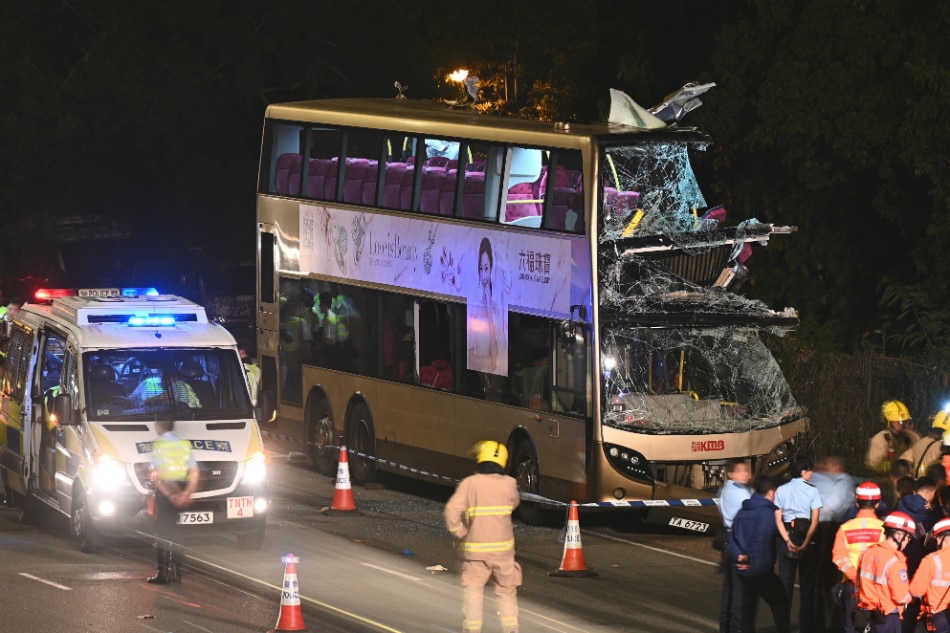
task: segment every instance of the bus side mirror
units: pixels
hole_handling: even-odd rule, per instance
[[[259,423],[268,423],[276,420],[277,414],[275,403],[275,397],[272,391],[262,390],[258,400],[258,409],[256,410],[257,418]]]
[[[53,404],[53,411],[60,426],[75,426],[79,424],[79,419],[78,412],[73,409],[71,396],[68,394],[60,394],[55,397]]]

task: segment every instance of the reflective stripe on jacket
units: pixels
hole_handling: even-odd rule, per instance
[[[856,584],[859,558],[871,545],[879,543],[883,540],[883,521],[876,516],[873,510],[863,509],[858,511],[858,516],[842,524],[836,534],[832,551],[832,559],[837,568],[852,582]]]
[[[859,586],[859,608],[879,611],[885,614],[902,612],[903,608],[911,599],[906,568],[906,559],[903,554],[881,544],[870,546],[860,559],[858,576]]]
[[[153,455],[153,465],[160,479],[170,481],[186,481],[188,475],[191,446],[190,441],[177,439],[166,439],[158,438],[152,443]]]
[[[449,532],[461,540],[466,560],[482,560],[514,556],[514,538],[511,514],[520,502],[516,481],[510,476],[499,474],[476,474],[462,480],[446,505],[444,515],[446,526]]]
[[[911,595],[923,597],[925,602],[932,608],[933,612],[938,613],[947,609],[950,604],[950,550],[944,548],[925,557],[918,568],[910,585]]]

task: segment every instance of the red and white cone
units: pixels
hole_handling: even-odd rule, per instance
[[[308,631],[303,621],[296,568],[299,558],[291,553],[282,558],[285,564],[279,616],[275,628],[268,631],[268,633],[299,632]]]
[[[332,515],[335,514],[344,514],[359,513],[355,503],[352,491],[349,472],[347,450],[345,445],[340,447],[340,456],[337,473],[334,496],[330,506],[322,509],[322,512]]]
[[[572,500],[569,510],[565,536],[563,556],[559,569],[548,574],[550,576],[581,577],[587,577],[596,576],[596,573],[587,568],[582,546],[578,514],[578,503]]]

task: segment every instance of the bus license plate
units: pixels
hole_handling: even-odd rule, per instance
[[[179,512],[178,524],[213,524],[214,520],[213,516],[213,512],[207,511],[201,512]]]
[[[708,531],[710,524],[697,521],[689,520],[678,517],[674,517],[669,520],[669,525],[680,528],[704,533]]]

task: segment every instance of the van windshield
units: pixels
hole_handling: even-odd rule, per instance
[[[134,420],[151,419],[158,414],[171,412],[183,419],[245,419],[253,416],[243,368],[234,349],[161,349],[102,350],[83,354],[83,372],[88,420]]]

